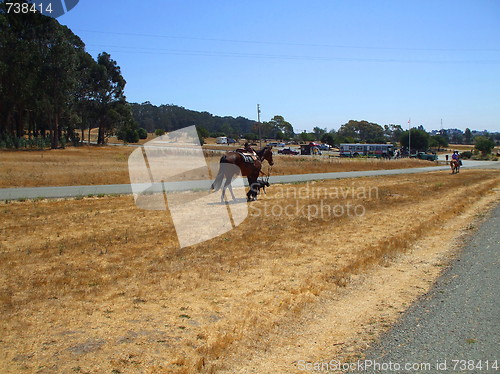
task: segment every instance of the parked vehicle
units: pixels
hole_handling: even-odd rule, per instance
[[[278,150],[278,154],[291,155],[298,155],[300,152],[296,150],[289,148],[286,148]]]
[[[438,158],[438,156],[434,153],[418,152],[416,156],[416,158],[424,160],[432,161],[436,161]]]
[[[284,147],[285,145],[284,143],[278,142],[271,142],[267,144],[268,146],[275,147]]]
[[[356,157],[360,156],[379,157],[392,157],[394,154],[394,146],[391,144],[361,144],[357,143],[353,144],[348,143],[340,144],[340,156],[345,157]]]
[[[217,137],[216,142],[218,144],[228,144],[228,138],[224,136],[225,137]]]
[[[330,145],[326,144],[320,144],[322,145],[318,145],[318,148],[323,151],[329,151],[331,147]]]

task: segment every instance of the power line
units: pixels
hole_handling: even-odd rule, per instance
[[[235,39],[208,38],[165,35],[153,34],[129,33],[110,31],[102,31],[79,29],[74,29],[80,32],[94,33],[110,35],[133,36],[152,38],[162,38],[182,40],[211,41],[210,42],[236,43],[247,44],[273,45],[294,46],[316,47],[327,48],[352,49],[377,50],[413,51],[435,51],[440,52],[444,51],[453,52],[496,52],[500,51],[500,48],[425,48],[403,47],[366,46],[346,45],[341,45],[314,43],[304,43],[276,41],[239,40]]]
[[[326,61],[349,62],[396,63],[415,63],[448,64],[500,64],[500,60],[445,60],[423,59],[375,58],[345,57],[333,57],[314,55],[298,55],[268,54],[252,53],[198,50],[186,50],[172,49],[154,48],[138,47],[89,44],[87,51],[92,52],[102,52],[102,50],[94,49],[94,47],[113,48],[115,53],[159,55],[195,56],[196,57],[223,57],[246,58],[268,59],[289,60]]]

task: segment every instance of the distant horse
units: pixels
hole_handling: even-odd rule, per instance
[[[266,159],[271,166],[274,164],[272,154],[272,147],[266,145],[263,149],[256,151],[257,158],[252,162],[248,162],[242,154],[236,151],[228,152],[220,158],[220,167],[215,180],[211,186],[214,192],[219,190],[222,186],[221,202],[224,202],[225,195],[225,191],[228,186],[234,201],[235,198],[231,187],[231,183],[234,177],[241,171],[241,175],[247,177],[250,188],[247,194],[247,201],[252,201],[256,200],[257,192],[261,186],[258,178],[261,171],[262,163]],[[223,183],[224,177],[226,182]]]
[[[450,166],[453,174],[459,173],[460,165],[460,161],[454,159],[450,161]]]

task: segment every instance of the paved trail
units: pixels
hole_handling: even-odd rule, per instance
[[[94,195],[105,194],[103,195],[116,194],[132,194],[132,188],[130,184],[112,184],[110,185],[68,186],[54,187],[12,188],[6,188],[0,189],[0,200],[12,200],[26,198],[61,198]],[[363,177],[389,175],[420,173],[434,171],[441,171],[450,170],[449,166],[434,166],[418,168],[411,168],[387,170],[358,171],[350,172],[340,172],[271,176],[270,180],[270,184],[281,183],[306,182],[306,181],[319,180]],[[194,181],[171,182],[162,184],[158,183],[154,184],[150,190],[151,192],[172,191],[177,191],[197,189],[204,189],[208,190],[213,181],[211,180],[200,180]],[[464,161],[464,168],[479,168],[500,169],[500,162],[488,161],[483,162],[477,161]]]
[[[458,373],[489,373],[500,372],[500,367],[496,370],[490,366],[496,361],[500,366],[500,205],[498,205],[470,242],[466,244],[459,257],[438,281],[435,287],[420,301],[410,308],[397,325],[381,338],[380,343],[367,352],[366,359],[375,360],[379,363],[430,363],[430,370],[404,370],[404,366],[400,371],[366,369],[362,372],[377,373],[441,373],[445,372]],[[436,367],[438,362],[442,367]]]

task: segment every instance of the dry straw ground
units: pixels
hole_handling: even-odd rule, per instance
[[[71,147],[66,149],[45,151],[0,151],[0,188],[19,187],[114,184],[123,184],[130,183],[128,168],[128,158],[134,147],[107,146],[107,147],[84,146],[75,148]],[[274,175],[311,173],[320,172],[331,172],[390,169],[429,166],[434,165],[428,161],[416,160],[385,160],[369,159],[369,160],[314,158],[306,156],[276,156],[276,165],[273,170]],[[212,171],[212,175],[217,172],[220,153],[206,151],[207,161]],[[200,176],[209,180],[209,174]]]
[[[439,232],[441,225],[453,220],[484,197],[491,196],[500,183],[498,171],[465,170],[457,175],[440,172],[417,175],[339,180],[271,187],[266,195],[252,205],[251,215],[233,231],[195,246],[179,249],[171,220],[165,212],[139,210],[130,196],[51,201],[33,201],[2,203],[0,210],[2,221],[0,236],[0,303],[1,312],[0,372],[65,373],[152,373],[237,372],[240,363],[272,348],[273,334],[283,329],[296,331],[303,311],[339,295],[357,276],[381,265],[389,266],[417,240]],[[286,205],[317,206],[363,205],[364,216],[304,217],[300,214],[277,215]],[[340,330],[330,338],[338,343],[346,341]],[[354,195],[334,197],[335,191],[356,191]],[[300,194],[306,188],[316,191],[316,196]],[[284,372],[293,372],[294,364],[289,362]],[[371,187],[371,197],[361,191]]]

